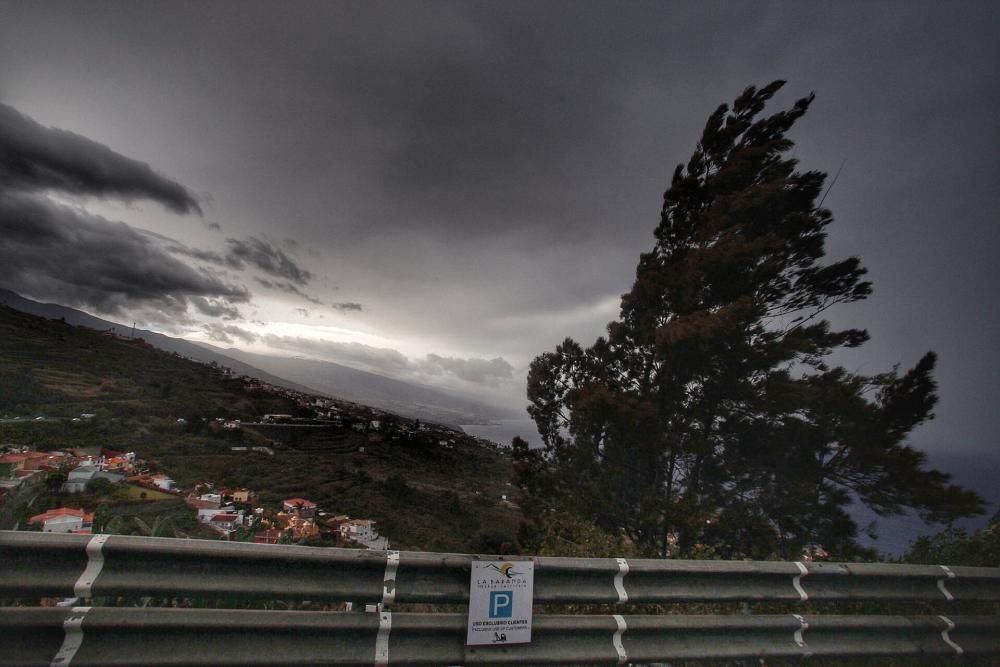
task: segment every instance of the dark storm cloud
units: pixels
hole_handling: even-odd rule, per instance
[[[173,324],[190,322],[189,308],[206,315],[235,320],[241,316],[234,304],[247,302],[250,296],[244,287],[231,284],[210,270],[194,267],[171,256],[174,252],[200,259],[199,252],[187,249],[167,237],[108,220],[79,208],[58,204],[45,195],[50,191],[117,199],[149,198],[178,213],[201,212],[196,199],[182,186],[155,173],[148,165],[125,157],[92,140],[63,130],[46,128],[8,106],[0,105],[0,283],[29,295],[57,298],[68,305],[89,307],[103,313],[123,315],[126,309],[146,313],[151,321]]]
[[[189,257],[204,262],[235,269],[255,268],[275,276],[287,278],[289,281],[274,281],[258,277],[253,278],[256,282],[265,288],[298,296],[305,300],[321,306],[323,301],[306,293],[296,285],[306,285],[312,278],[312,274],[299,266],[283,252],[272,244],[253,237],[243,240],[228,238],[226,254],[208,250],[193,248],[174,242],[166,247],[170,252]]]
[[[318,106],[334,109],[346,125],[364,127],[380,151],[367,156],[380,187],[378,205],[369,206],[367,224],[404,228],[418,223],[423,230],[453,237],[480,239],[528,230],[539,240],[572,232],[588,236],[623,219],[621,174],[628,168],[647,168],[649,151],[677,128],[677,118],[707,115],[719,101],[703,90],[723,87],[719,60],[725,60],[725,50],[708,47],[706,35],[719,35],[733,51],[756,37],[732,33],[731,25],[757,26],[768,21],[769,9],[754,3],[710,4],[702,11],[671,3],[561,2],[426,4],[418,10],[389,12],[385,5],[365,16],[367,24],[342,16],[344,48],[319,51],[336,86]],[[738,78],[724,94],[736,94],[751,80]],[[369,34],[377,24],[382,37],[374,48]],[[672,164],[661,165],[661,184],[666,184]],[[654,116],[659,122],[654,135],[646,122]],[[662,104],[668,94],[673,107],[643,108]],[[644,228],[655,226],[655,218],[649,217]],[[655,212],[655,203],[638,210]]]
[[[203,297],[193,296],[188,299],[198,312],[211,317],[215,317],[227,320],[235,320],[242,319],[239,309],[219,299],[208,299]]]
[[[31,191],[57,190],[75,195],[118,198],[128,200],[144,198],[156,201],[177,213],[201,212],[198,202],[188,190],[179,184],[155,173],[149,165],[123,156],[96,142],[68,131],[45,127],[10,107],[0,104],[0,183],[4,188]]]
[[[304,292],[294,285],[288,282],[281,282],[271,281],[260,278],[253,279],[263,287],[277,291],[296,295],[307,301],[321,306],[323,302],[319,299]]]
[[[258,340],[259,336],[247,330],[235,325],[225,325],[216,322],[212,322],[202,326],[202,330],[206,332],[211,339],[220,342],[231,345],[235,344],[236,339],[248,344],[252,344]]]
[[[313,278],[312,274],[299,266],[279,248],[264,240],[251,236],[244,240],[232,238],[227,239],[226,262],[234,268],[241,269],[249,265],[273,276],[284,278],[299,286],[304,286]]]
[[[561,193],[550,185],[579,173],[596,158],[580,153],[607,136],[619,102],[611,92],[626,75],[621,36],[605,30],[607,22],[624,6],[606,7],[573,16],[573,31],[556,27],[566,18],[559,12],[520,6],[517,16],[500,6],[468,5],[438,33],[424,23],[422,36],[403,35],[403,43],[416,40],[420,47],[406,52],[387,50],[375,58],[359,58],[338,74],[361,114],[394,142],[381,164],[380,175],[392,200],[404,206],[406,218],[419,218],[422,225],[484,232],[502,215],[505,228],[536,222],[540,213],[553,212]],[[409,30],[393,20],[388,29]],[[410,16],[420,24],[431,16]],[[542,66],[538,54],[547,54]]]
[[[491,359],[461,358],[443,357],[432,353],[426,355],[425,360],[419,365],[422,371],[433,375],[443,373],[449,374],[468,382],[491,387],[495,387],[513,378],[514,368],[511,364],[501,357]]]
[[[227,239],[227,249],[225,254],[214,251],[189,247],[173,241],[166,246],[169,252],[219,266],[236,269],[255,268],[272,275],[288,278],[288,281],[275,281],[254,276],[255,282],[268,289],[294,295],[316,305],[324,304],[320,299],[305,292],[292,282],[303,285],[312,279],[312,274],[300,267],[282,251],[270,243],[250,236],[247,240]],[[296,242],[286,239],[285,244],[290,246]]]
[[[361,303],[353,302],[339,302],[332,304],[332,307],[337,310],[342,312],[351,311],[359,311],[359,312],[363,310],[363,306]]]
[[[54,203],[46,198],[0,189],[0,282],[14,290],[37,296],[57,296],[69,305],[90,307],[104,313],[121,313],[126,308],[160,309],[175,316],[186,313],[190,304],[200,311],[213,310],[224,316],[238,316],[231,304],[248,302],[250,295],[244,287],[228,283],[211,271],[195,268],[171,256],[151,236],[120,222],[112,222],[81,210]]]

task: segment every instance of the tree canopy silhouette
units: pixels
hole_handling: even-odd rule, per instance
[[[519,447],[521,478],[538,499],[627,533],[645,553],[692,555],[708,550],[722,557],[796,557],[807,544],[817,544],[842,557],[858,553],[857,527],[846,510],[854,498],[885,516],[912,507],[928,520],[944,521],[983,511],[979,496],[950,484],[947,474],[925,468],[925,456],[904,442],[912,429],[933,416],[935,355],[929,351],[911,370],[864,376],[829,364],[834,350],[862,345],[869,337],[864,329],[835,330],[822,316],[831,306],[863,300],[872,291],[859,258],[824,262],[825,228],[834,220],[820,200],[826,174],[799,170],[786,134],[811,105],[812,95],[773,115],[762,115],[766,102],[785,84],[780,80],[760,89],[752,87],[711,114],[691,160],[677,167],[664,201],[652,251],[640,255],[634,287],[622,296],[620,316],[592,346],[586,349],[570,339],[532,361],[528,379],[529,410],[546,445],[541,457]]]

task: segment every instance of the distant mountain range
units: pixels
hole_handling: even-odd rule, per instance
[[[206,344],[206,349],[213,350],[275,375],[289,378],[329,395],[413,417],[452,424],[470,424],[496,419],[509,419],[520,415],[510,411],[462,398],[440,390],[422,385],[403,381],[329,362],[297,357],[281,357],[249,353],[234,348],[220,349]]]
[[[137,328],[134,334],[159,349],[204,362],[214,362],[266,382],[309,393],[329,396],[374,407],[405,416],[447,424],[477,423],[488,420],[512,418],[511,411],[472,401],[431,387],[403,381],[329,362],[300,358],[289,358],[248,353],[233,348],[223,349],[207,344],[201,344]],[[8,290],[0,289],[0,303],[16,310],[52,319],[63,319],[69,324],[100,330],[114,329],[120,335],[131,335],[132,327],[98,318],[78,310],[57,304],[43,303],[28,299]]]

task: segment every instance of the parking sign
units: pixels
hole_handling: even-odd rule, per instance
[[[531,622],[533,595],[533,561],[473,561],[471,574],[468,623],[467,630],[467,645],[496,645],[526,643],[531,641]]]

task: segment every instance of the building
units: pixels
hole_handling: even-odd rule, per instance
[[[199,496],[199,500],[206,501],[214,504],[214,507],[218,508],[222,506],[222,495],[217,493],[206,493]]]
[[[41,452],[29,451],[22,454],[25,458],[23,464],[23,469],[27,471],[35,471],[45,469],[57,469],[65,457],[64,455]]]
[[[211,527],[224,532],[230,532],[235,530],[242,526],[242,514],[218,513],[207,522]]]
[[[91,528],[93,521],[93,513],[88,513],[81,509],[67,508],[63,507],[54,509],[30,518],[28,523],[33,524],[41,523],[43,527],[43,532],[60,533],[71,533]]]
[[[326,519],[324,523],[329,528],[339,533],[342,525],[350,521],[350,517],[347,515],[336,515]]]
[[[232,500],[233,502],[237,502],[247,504],[251,503],[254,494],[251,490],[243,488],[229,490],[227,494]]]
[[[284,531],[277,529],[269,529],[256,533],[253,540],[254,544],[278,544]]]
[[[233,506],[229,505],[221,508],[197,508],[197,514],[199,522],[211,525],[212,520],[219,515],[233,515],[238,517],[242,523],[244,512],[241,510],[236,510]]]
[[[154,486],[165,491],[177,491],[176,483],[166,475],[162,474],[152,475],[150,479]]]
[[[94,465],[81,465],[68,473],[67,480],[62,486],[62,491],[68,493],[79,493],[85,491],[90,482],[96,479],[105,479],[115,484],[120,482],[125,479],[125,475],[100,470],[98,466]]]
[[[69,472],[67,476],[67,480],[62,486],[62,491],[68,493],[79,493],[84,491],[88,483],[93,479],[99,471],[98,467],[94,465],[81,465]]]
[[[275,516],[276,523],[295,540],[308,539],[319,537],[320,531],[314,520],[305,518],[298,515],[281,512]]]
[[[374,541],[378,536],[376,525],[375,521],[367,519],[354,519],[342,523],[340,527],[341,535],[344,539],[362,543]]]
[[[310,518],[314,517],[316,513],[317,505],[311,501],[301,498],[293,498],[282,501],[282,510],[285,512],[296,514],[304,518]]]
[[[119,471],[125,473],[131,473],[135,471],[134,463],[135,459],[133,453],[129,453],[123,455],[105,456],[103,463],[103,467],[105,471]]]
[[[189,506],[199,511],[220,511],[221,505],[219,502],[215,502],[198,498],[189,497],[185,499],[185,503]]]

